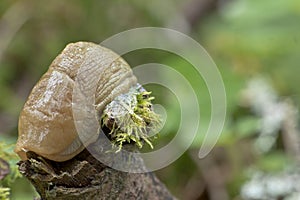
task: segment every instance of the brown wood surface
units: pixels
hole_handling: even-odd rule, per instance
[[[153,173],[129,173],[115,170],[104,165],[96,159],[86,150],[85,150],[69,161],[61,162],[56,162],[45,159],[31,152],[27,152],[28,160],[19,162],[19,169],[22,174],[30,180],[40,195],[42,199],[50,200],[55,199],[73,200],[74,199],[116,199],[149,199],[153,200],[160,199],[175,199]]]

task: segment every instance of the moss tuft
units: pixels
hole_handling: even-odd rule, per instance
[[[116,148],[116,152],[120,151],[124,143],[133,143],[140,148],[142,148],[145,142],[153,149],[152,140],[156,137],[151,133],[155,133],[161,125],[161,121],[159,115],[154,112],[151,101],[155,98],[151,96],[151,92],[146,91],[140,84],[138,84],[131,88],[128,93],[120,95],[114,99],[111,103],[106,106],[103,112],[101,119],[101,127],[107,127],[110,131],[108,134],[111,139],[113,143],[113,147]]]

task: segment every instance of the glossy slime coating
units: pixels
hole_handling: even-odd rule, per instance
[[[78,42],[67,45],[60,55],[57,56],[50,66],[48,70],[34,87],[24,106],[19,118],[19,135],[15,150],[22,160],[27,160],[26,151],[32,151],[51,160],[58,161],[64,161],[70,159],[79,153],[85,148],[78,136],[73,116],[72,104],[73,100],[73,90],[78,70],[86,65],[100,68],[101,72],[100,77],[95,75],[91,72],[84,77],[86,83],[97,81],[95,96],[95,113],[100,114],[106,105],[119,95],[127,92],[131,86],[136,85],[136,77],[133,75],[129,65],[119,56],[110,50],[93,43],[85,42]],[[97,133],[89,131],[87,126],[86,134],[86,138],[91,138],[87,141],[84,141],[85,146],[93,142],[97,139]],[[86,97],[81,97],[76,101],[84,101]]]

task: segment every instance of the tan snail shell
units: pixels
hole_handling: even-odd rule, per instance
[[[97,112],[101,112],[107,104],[119,95],[128,91],[130,87],[136,84],[136,77],[133,75],[129,65],[119,56],[110,50],[93,43],[85,42],[78,42],[67,45],[60,55],[57,56],[50,66],[48,70],[34,87],[20,114],[18,132],[19,135],[15,150],[22,160],[27,159],[26,152],[31,151],[46,158],[56,161],[64,161],[70,159],[79,153],[84,149],[84,145],[80,142],[74,122],[72,106],[72,96],[74,84],[79,68],[83,65],[90,65],[101,68],[101,72],[100,77],[94,77],[95,75],[91,74],[85,78],[89,81],[99,80],[96,86],[95,101]],[[98,134],[96,133],[91,133],[87,129],[85,134]],[[84,97],[80,100],[84,101]]]

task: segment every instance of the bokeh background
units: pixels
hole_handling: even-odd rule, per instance
[[[152,62],[166,64],[182,72],[198,92],[201,118],[199,133],[189,150],[175,162],[169,166],[156,172],[157,176],[162,180],[174,195],[181,199],[202,200],[253,199],[300,199],[300,173],[299,168],[300,148],[299,115],[298,111],[300,99],[300,0],[190,0],[182,1],[176,0],[130,1],[116,0],[112,1],[90,0],[85,1],[77,0],[54,0],[50,1],[38,0],[0,0],[0,7],[0,171],[2,175],[11,172],[5,177],[0,175],[0,198],[4,188],[10,188],[11,199],[32,199],[37,195],[26,180],[17,174],[15,164],[18,158],[11,152],[17,137],[18,115],[33,86],[47,69],[53,59],[68,43],[78,41],[90,41],[98,43],[112,35],[128,29],[149,26],[165,27],[177,30],[189,35],[203,45],[217,65],[224,80],[227,94],[227,115],[224,130],[214,150],[205,158],[201,160],[196,157],[210,119],[210,98],[202,79],[194,76],[194,72],[185,60],[169,53],[150,49],[135,51],[124,56],[131,66]],[[169,105],[167,125],[163,130],[168,133],[161,136],[160,141],[167,142],[175,135],[180,114],[176,100],[159,87],[149,86],[155,96],[158,103]],[[10,163],[10,170],[7,169],[6,163]]]

